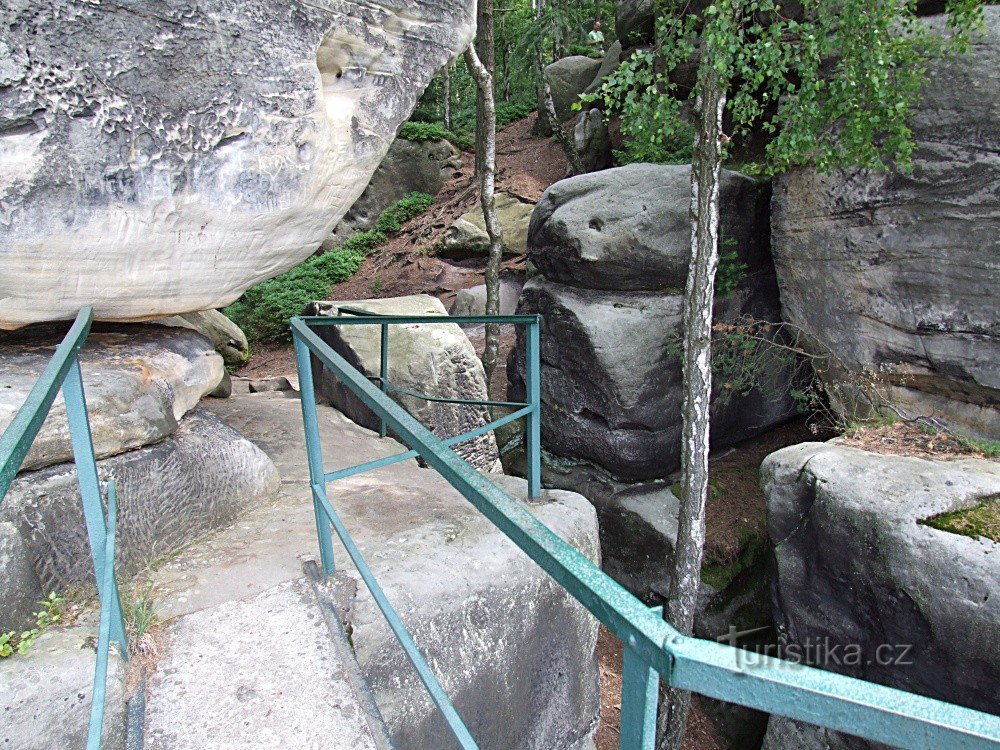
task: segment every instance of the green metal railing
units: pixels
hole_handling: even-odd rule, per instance
[[[5,497],[46,418],[60,389],[64,395],[67,418],[100,602],[100,611],[96,663],[87,744],[87,750],[99,750],[104,721],[107,676],[111,642],[117,643],[123,660],[128,656],[123,615],[114,571],[117,505],[116,489],[113,480],[107,486],[107,512],[105,516],[78,355],[89,333],[93,317],[91,307],[81,311],[14,418],[0,438],[0,503]]]
[[[665,621],[659,609],[650,609],[530,514],[523,504],[513,500],[449,448],[472,433],[442,441],[389,397],[387,330],[390,325],[421,323],[515,324],[527,326],[526,364],[528,403],[519,406],[528,420],[529,485],[532,497],[539,496],[539,345],[537,316],[478,317],[417,316],[376,316],[353,310],[350,317],[298,317],[291,322],[298,367],[311,484],[323,570],[333,573],[332,525],[433,700],[462,748],[478,747],[372,573],[328,497],[327,484],[334,479],[419,455],[533,560],[623,642],[624,650],[620,746],[621,750],[651,750],[654,744],[658,680],[695,693],[912,750],[1000,749],[1000,717],[860,680],[766,656],[745,659],[746,652],[729,645],[683,636]],[[313,356],[379,417],[410,450],[397,456],[330,473],[324,472],[312,370]],[[382,326],[382,362],[378,388],[327,344],[311,328],[344,325]]]

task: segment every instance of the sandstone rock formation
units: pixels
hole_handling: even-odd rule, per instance
[[[545,79],[549,84],[557,121],[564,122],[574,116],[573,105],[579,100],[579,96],[593,83],[603,61],[581,55],[576,55],[562,58],[546,66],[544,71]]]
[[[479,400],[489,400],[483,367],[465,333],[455,323],[396,325],[389,327],[389,380],[396,387],[434,397]],[[431,431],[443,438],[455,436],[487,424],[490,420],[488,408],[427,401],[401,392],[392,396]],[[378,377],[380,370],[380,326],[319,326],[315,332],[348,361],[368,377]],[[447,322],[447,311],[438,299],[429,295],[414,295],[406,297],[342,302],[314,302],[303,314],[338,316],[337,307],[345,305],[383,315],[441,315]],[[378,430],[378,418],[324,366],[314,360],[314,376],[318,398],[334,406],[355,422],[370,429]],[[454,451],[478,469],[489,471],[500,470],[499,455],[493,433],[488,433],[454,447]]]
[[[330,248],[338,245],[354,232],[371,228],[378,217],[388,206],[414,192],[435,195],[456,170],[461,168],[461,155],[457,148],[446,140],[418,142],[397,138],[391,146],[362,194],[337,226],[332,236],[324,241],[323,248]]]
[[[1000,189],[1000,164],[995,157],[1000,146],[1000,7],[987,5],[985,30],[968,55],[929,65],[923,101],[916,109],[912,124],[917,146],[911,175],[851,171],[822,176],[803,169],[777,179],[773,203],[773,247],[785,316],[843,359],[854,371],[871,370],[890,385],[889,396],[906,413],[935,416],[972,434],[1000,438],[1000,319],[997,314],[997,290],[1000,286],[1000,238],[997,231],[997,196]]]
[[[654,0],[619,0],[615,8],[617,36],[625,49],[652,42],[654,34],[655,16],[655,9],[656,5]]]
[[[249,356],[249,344],[246,336],[239,326],[218,310],[210,310],[159,319],[155,323],[159,325],[186,328],[196,331],[209,339],[226,364],[236,367],[243,365]]]
[[[827,660],[824,668],[996,714],[1000,709],[995,688],[1000,680],[1000,663],[994,637],[1000,626],[1000,586],[996,574],[1000,545],[986,538],[970,538],[921,524],[930,516],[971,507],[987,498],[1000,496],[1000,463],[971,459],[945,461],[875,454],[835,444],[806,443],[780,450],[767,458],[762,467],[762,487],[768,497],[768,533],[775,547],[776,575],[773,585],[775,617],[789,644],[826,643],[838,646],[843,657],[850,643],[861,649],[857,662]],[[871,743],[772,716],[765,746],[768,750],[873,748]]]
[[[518,312],[541,313],[543,444],[546,450],[564,458],[594,463],[624,482],[663,478],[679,465],[681,386],[680,362],[678,356],[683,288],[690,242],[688,217],[689,167],[635,165],[560,181],[546,191],[533,214],[529,238],[529,257],[544,275],[529,280],[522,292]],[[749,271],[729,297],[716,299],[716,319],[730,321],[744,314],[763,320],[778,320],[777,294],[767,246],[766,190],[742,176],[727,172],[723,180],[723,234],[736,241],[736,252]],[[713,412],[713,445],[718,447],[749,437],[787,418],[795,410],[789,395],[788,372],[775,364],[775,372],[766,372],[766,387],[716,403]],[[513,366],[522,367],[520,345]]]
[[[379,564],[379,579],[401,609],[401,615],[439,674],[448,693],[481,748],[583,750],[590,747],[599,706],[595,653],[597,621],[481,516],[456,507],[405,530],[405,564]],[[367,592],[360,592],[349,616],[358,661],[374,692],[398,747],[440,748],[452,746],[453,740],[395,639]],[[600,562],[595,514],[585,498],[570,492],[546,491],[544,501],[527,506],[539,520],[593,561]],[[406,508],[416,488],[401,482],[379,488],[372,503],[387,502]],[[501,476],[489,477],[510,495],[523,500],[528,494],[525,480]],[[419,502],[442,502],[426,491]]]
[[[436,251],[439,256],[454,259],[463,259],[488,255],[490,242],[486,230],[482,210],[477,206],[461,216],[443,235]],[[527,235],[534,204],[524,202],[505,192],[498,192],[495,198],[495,203],[503,237],[503,249],[505,253],[524,255],[527,251]]]
[[[486,314],[486,285],[480,285],[458,291],[449,314],[455,316],[481,316]],[[515,280],[506,278],[501,280],[500,289],[500,315],[513,315],[516,311],[519,296],[523,285]]]
[[[29,0],[9,0],[0,12],[0,215],[0,328],[15,328],[32,322],[70,318],[84,305],[94,305],[98,319],[133,320],[224,307],[250,285],[284,271],[309,256],[361,194],[432,74],[468,44],[474,32],[474,3],[460,0],[419,0],[408,4],[347,1],[339,4],[244,2],[236,9],[218,0],[189,4],[129,0],[117,4],[54,2],[41,6]]]
[[[198,401],[216,388],[224,374],[223,361],[209,341],[194,331],[156,326],[108,326],[91,333],[81,353],[81,368],[95,450],[97,457],[106,457],[159,441],[173,433],[184,415],[197,405]],[[59,339],[51,331],[32,329],[21,335],[8,337],[0,349],[0,395],[0,431],[10,423],[53,354]],[[63,398],[60,394],[22,466],[23,470],[35,469],[73,459]]]
[[[119,518],[117,551],[118,575],[121,581],[212,529],[232,523],[241,511],[276,495],[278,482],[277,471],[269,458],[253,444],[212,415],[197,410],[183,419],[173,434],[162,442],[98,461],[101,481],[115,480],[118,488]],[[74,464],[67,463],[18,475],[0,508],[0,521],[16,527],[44,590],[93,589],[93,570]],[[0,621],[0,629],[20,627]]]
[[[632,291],[680,291],[684,287],[690,255],[690,167],[634,164],[557,182],[544,193],[532,215],[529,233],[530,259],[549,280],[581,288]],[[742,261],[755,270],[768,265],[767,210],[769,191],[751,179],[729,170],[723,172],[720,201],[722,243],[735,243]]]

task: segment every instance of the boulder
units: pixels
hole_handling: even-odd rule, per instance
[[[559,284],[539,276],[528,281],[521,294],[517,312],[541,314],[541,349],[542,441],[545,449],[556,456],[592,463],[611,473],[618,481],[632,482],[665,477],[679,465],[681,432],[682,376],[678,350],[681,332],[682,299],[681,295],[582,289]],[[713,449],[754,436],[786,419],[797,411],[790,394],[790,374],[777,358],[769,359],[761,371],[762,384],[745,395],[733,394],[727,399],[714,398],[712,413]],[[716,321],[730,321],[746,314],[764,320],[776,320],[777,310],[773,296],[751,279],[726,299],[716,299]],[[523,337],[521,333],[510,366],[512,399],[523,394]]]
[[[621,42],[616,40],[608,49],[594,79],[584,92],[585,94],[595,93],[601,85],[606,77],[616,70],[620,66],[622,55],[622,47]]]
[[[683,290],[690,257],[690,166],[636,164],[570,178],[555,183],[544,192],[532,215],[528,236],[529,258],[548,279],[578,287],[611,290]],[[772,273],[768,245],[768,188],[747,177],[724,169],[721,186],[720,209],[723,242],[736,243],[735,249],[750,271]]]
[[[655,15],[656,5],[655,0],[618,0],[615,11],[616,33],[624,48],[627,49],[652,42],[654,38]]]
[[[873,371],[888,387],[888,396],[906,415],[927,414],[977,436],[1000,438],[1000,335],[996,301],[1000,280],[1000,238],[997,233],[997,196],[1000,186],[1000,53],[1000,6],[985,6],[986,28],[967,55],[933,63],[928,68],[922,103],[916,106],[911,124],[916,144],[911,175],[852,170],[823,175],[800,168],[776,180],[773,202],[773,248],[785,317],[843,360],[854,372]],[[940,17],[926,22],[942,24]]]
[[[197,410],[183,419],[174,434],[160,443],[98,461],[98,470],[102,481],[116,480],[119,502],[117,568],[119,579],[126,579],[156,560],[165,557],[206,532],[232,523],[243,510],[276,496],[279,478],[272,461],[258,448],[213,415]],[[94,575],[74,464],[63,464],[18,475],[0,508],[0,521],[14,525],[29,548],[43,590],[94,589]]]
[[[43,633],[32,646],[28,654],[0,660],[0,714],[6,718],[0,725],[0,746],[14,750],[50,750],[54,748],[81,748],[87,745],[96,656],[92,643],[97,627],[96,617],[87,617],[87,624]],[[125,744],[125,665],[114,652],[108,662],[104,720],[99,747],[108,750],[122,750]]]
[[[940,460],[876,454],[837,444],[806,443],[778,451],[763,461],[761,485],[768,498],[767,530],[775,549],[776,571],[772,589],[775,618],[789,645],[828,644],[830,657],[816,666],[987,712],[1000,713],[995,686],[1000,683],[1000,660],[994,643],[1000,624],[1000,582],[996,575],[1000,544],[985,538],[962,536],[923,524],[930,517],[975,506],[987,498],[1000,496],[1000,463],[980,459]],[[874,744],[772,716],[765,747],[771,750],[874,748]],[[854,648],[857,658],[847,659],[848,648]]]
[[[480,747],[504,749],[573,750],[590,747],[600,705],[595,655],[597,621],[479,514],[466,514],[464,504],[417,523],[391,539],[393,552],[375,561],[377,577],[431,664]],[[348,617],[357,659],[391,730],[397,748],[442,748],[455,746],[453,738],[366,589],[361,588]],[[540,503],[528,503],[528,510],[545,525],[595,563],[600,563],[597,522],[588,500],[574,493],[549,489]],[[403,507],[416,488],[401,482],[371,489],[371,502]],[[514,498],[526,498],[525,480],[493,475],[489,477]],[[437,494],[428,492],[419,502],[441,504]]]
[[[489,400],[483,367],[466,335],[458,325],[444,322],[432,324],[395,325],[389,327],[389,380],[395,387],[437,398]],[[442,438],[458,435],[485,425],[490,421],[488,408],[435,402],[397,392],[392,397],[422,423]],[[378,377],[380,370],[380,326],[318,326],[314,332],[367,377]],[[441,315],[447,321],[447,311],[438,299],[428,294],[403,297],[343,302],[315,302],[306,307],[305,315],[338,316],[338,306],[345,305],[382,315]],[[314,378],[318,399],[334,406],[355,422],[370,429],[378,429],[378,418],[323,365],[314,360]],[[494,434],[489,433],[455,446],[454,450],[476,468],[492,472],[501,468]]]
[[[224,375],[223,360],[206,338],[191,330],[148,326],[111,326],[98,329],[89,336],[81,352],[81,370],[96,455],[106,457],[159,441],[174,433],[180,419],[218,386]],[[0,389],[0,431],[10,423],[53,354],[63,333],[42,328],[30,330],[7,338],[0,350],[0,380],[6,387]],[[36,469],[73,459],[64,400],[60,393],[21,468]]]
[[[451,316],[482,316],[486,314],[486,285],[480,285],[470,288],[459,290],[450,311]],[[511,315],[515,314],[521,289],[523,285],[511,279],[501,279],[499,315]]]
[[[545,67],[544,76],[549,85],[558,122],[565,122],[575,115],[573,105],[579,101],[579,97],[594,81],[603,61],[581,55],[574,55],[557,60]]]
[[[226,365],[238,367],[244,364],[249,356],[249,346],[246,336],[239,326],[218,310],[208,310],[162,319],[155,321],[158,325],[186,328],[196,331],[211,341],[217,351],[223,358]]]
[[[372,228],[379,215],[393,203],[414,192],[435,195],[461,165],[461,152],[447,140],[435,140],[418,142],[397,138],[392,144],[361,197],[357,200],[335,229],[333,235],[324,242],[323,247],[330,248],[339,245],[352,233]]]
[[[454,259],[462,259],[488,255],[490,242],[481,208],[477,206],[459,218],[444,234],[437,250],[439,256]],[[503,238],[503,252],[509,254],[524,255],[527,251],[528,229],[534,205],[520,200],[504,192],[498,192],[495,197],[495,204]]]
[[[609,132],[601,110],[594,108],[582,112],[578,115],[574,129],[574,144],[585,172],[592,172],[607,169],[613,162]]]
[[[0,117],[4,146],[0,185],[0,328],[14,328],[38,321],[71,319],[82,306],[93,305],[98,319],[129,321],[224,307],[251,285],[279,274],[310,256],[359,197],[432,76],[470,42],[475,30],[473,1],[416,0],[407,3],[349,0],[332,5],[295,0],[282,3],[248,0],[235,9],[224,0],[204,0],[196,4],[132,0],[124,6],[56,0],[41,7],[32,0],[8,0],[0,13],[0,86],[5,91]]]

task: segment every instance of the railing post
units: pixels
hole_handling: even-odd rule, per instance
[[[539,499],[541,492],[541,455],[540,434],[541,412],[540,381],[540,347],[539,334],[540,322],[538,316],[527,325],[526,364],[526,384],[527,400],[533,410],[526,416],[526,430],[525,441],[529,495],[531,499]]]
[[[325,476],[319,430],[310,350],[293,329],[293,339],[299,376],[300,398],[305,435],[311,488],[312,493],[322,568],[326,576],[335,573],[335,564],[331,529],[329,520],[317,494],[315,487],[325,487]]]
[[[658,674],[641,659],[643,658],[625,642],[623,657],[621,708],[620,721],[620,750],[653,750],[655,743],[658,693]]]
[[[387,324],[382,324],[380,335],[380,389],[383,393],[387,393],[388,389],[388,369],[389,350],[388,343],[389,329]],[[385,437],[387,433],[387,427],[384,419],[380,418],[379,433],[381,438]]]
[[[114,560],[107,560],[105,554],[108,532],[102,500],[102,496],[78,357],[74,355],[62,387],[65,400],[71,440],[97,585],[100,599],[111,603],[111,638],[119,643],[123,658],[128,658],[124,622],[116,579],[111,575],[110,590],[106,590],[106,570],[108,565],[114,566]]]

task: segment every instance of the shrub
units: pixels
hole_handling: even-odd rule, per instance
[[[471,137],[466,133],[456,132],[448,130],[438,123],[433,123],[409,121],[403,125],[399,133],[398,137],[408,141],[419,142],[438,140],[448,140],[461,150],[468,151],[474,149],[474,143]]]
[[[365,257],[387,241],[390,235],[398,232],[406,221],[427,210],[434,200],[430,195],[413,193],[388,207],[379,217],[373,229],[353,234],[338,248],[319,256],[315,256],[275,278],[264,281],[250,288],[235,302],[222,311],[242,328],[251,344],[287,340],[289,336],[289,320],[300,313],[305,305],[312,301],[324,298],[332,285],[350,278],[361,266]]]

